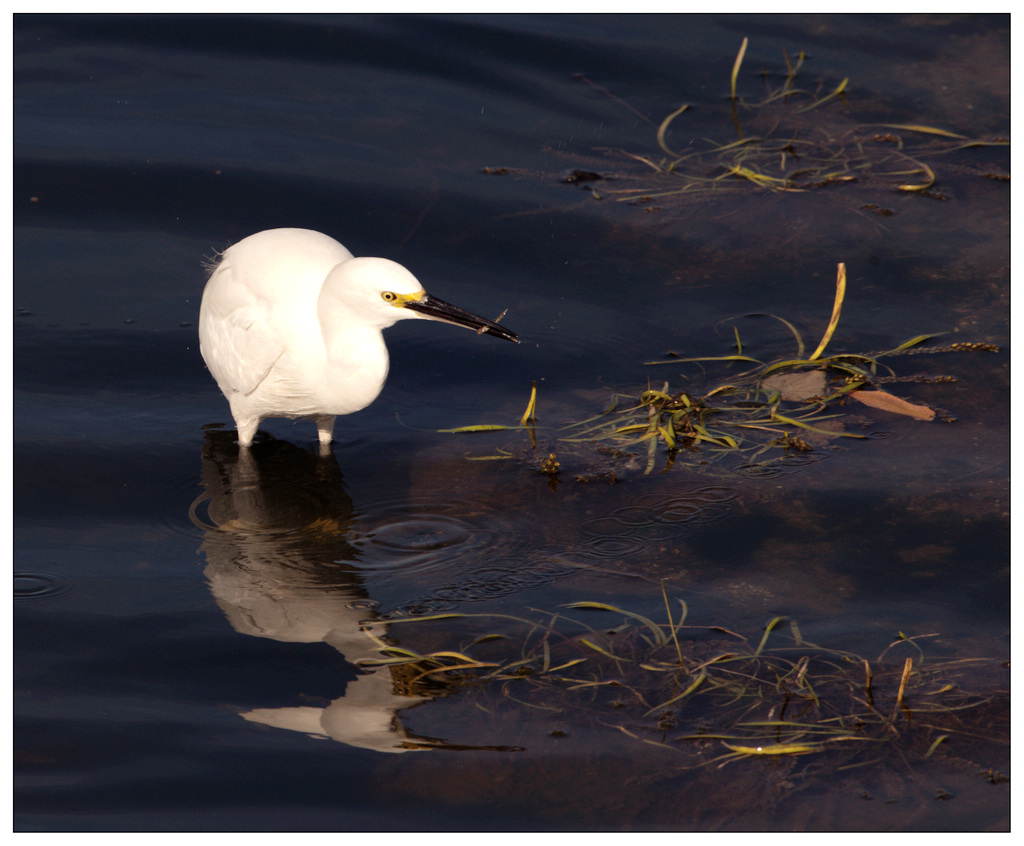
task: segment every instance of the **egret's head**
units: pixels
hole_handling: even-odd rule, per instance
[[[327,306],[335,315],[365,325],[383,329],[404,318],[414,317],[413,313],[405,311],[404,306],[408,300],[422,297],[425,293],[421,285],[409,271],[395,262],[386,259],[364,257],[351,259],[335,267],[327,277],[321,295],[321,305]]]
[[[383,329],[402,319],[421,318],[443,321],[500,337],[518,343],[518,337],[512,332],[494,322],[478,316],[428,294],[413,275],[401,265],[386,258],[353,258],[338,266],[329,276],[324,290],[341,301],[339,305],[350,310],[354,318]]]

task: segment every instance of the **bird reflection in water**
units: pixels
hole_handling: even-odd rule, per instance
[[[373,624],[373,606],[352,563],[359,555],[350,542],[351,506],[335,456],[324,450],[318,456],[282,441],[260,435],[252,449],[239,449],[233,433],[211,429],[206,434],[202,455],[204,490],[191,507],[192,521],[204,531],[202,550],[208,562],[205,571],[213,596],[237,632],[284,642],[311,643],[322,641],[336,648],[351,664],[380,657],[377,641],[387,624]],[[441,741],[409,734],[398,719],[398,711],[427,701],[427,697],[398,693],[399,683],[388,668],[359,673],[328,707],[263,708],[241,713],[246,720],[332,739],[352,746],[384,752],[402,752],[447,745]]]

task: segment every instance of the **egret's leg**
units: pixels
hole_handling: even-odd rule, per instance
[[[236,424],[238,432],[238,442],[240,447],[247,448],[251,446],[260,421],[257,419],[250,421],[240,421],[236,420]]]
[[[233,401],[233,397],[229,397],[229,403],[236,426],[238,435],[238,442],[240,447],[246,448],[251,446],[261,418],[251,416]]]
[[[333,438],[333,430],[336,418],[335,416],[327,415],[318,415],[313,418],[318,430],[319,442],[322,446],[326,446],[330,444]]]

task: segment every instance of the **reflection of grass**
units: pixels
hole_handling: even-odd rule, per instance
[[[749,40],[744,39],[730,77],[730,100],[737,139],[723,144],[704,138],[701,146],[677,151],[670,146],[669,132],[674,122],[691,109],[687,104],[673,111],[657,126],[656,141],[663,157],[615,151],[654,170],[649,188],[614,189],[606,186],[601,192],[624,202],[648,202],[652,200],[695,195],[714,190],[751,188],[785,192],[803,191],[868,179],[884,180],[900,191],[940,196],[933,191],[937,178],[934,165],[921,160],[972,147],[1009,145],[1006,138],[974,139],[939,128],[909,123],[868,125],[834,131],[823,119],[809,124],[807,114],[827,104],[845,98],[849,81],[846,77],[834,88],[824,93],[799,87],[796,81],[807,57],[802,51],[794,62],[784,53],[787,73],[778,87],[767,84],[762,100],[746,100],[737,93],[737,80]],[[748,117],[765,129],[759,134],[747,135],[742,125]],[[1003,173],[982,173],[989,178],[1004,179]],[[601,92],[617,98],[582,77],[580,78]]]
[[[933,419],[936,413],[926,406],[912,404],[875,387],[880,383],[901,380],[881,359],[905,353],[982,350],[997,351],[991,344],[956,343],[943,347],[919,348],[933,336],[919,335],[886,352],[824,354],[838,324],[846,291],[846,265],[839,264],[832,317],[817,347],[809,355],[800,332],[788,320],[768,314],[788,328],[796,340],[795,357],[765,362],[746,354],[736,329],[736,354],[645,362],[650,365],[714,362],[754,365],[704,394],[670,393],[667,382],[660,390],[649,387],[636,397],[615,396],[602,413],[562,427],[558,436],[564,444],[599,444],[623,456],[638,448],[647,452],[646,473],[653,471],[659,446],[667,451],[669,468],[680,451],[698,451],[710,459],[723,454],[743,455],[749,466],[770,449],[812,451],[811,441],[839,437],[862,438],[866,436],[842,430],[843,405],[851,398],[867,405],[923,420]],[[534,383],[528,406],[517,426],[486,424],[442,430],[453,434],[520,428],[526,431],[535,447],[537,391]],[[543,472],[556,473],[559,467],[554,454],[545,464]],[[953,381],[950,376],[932,378],[914,377],[911,381]],[[512,457],[509,452],[487,458]],[[620,407],[622,398],[629,404]]]
[[[414,667],[413,682],[445,682],[451,691],[484,685],[496,685],[506,698],[523,706],[555,712],[586,711],[602,723],[640,741],[677,749],[695,758],[694,765],[723,764],[738,758],[837,753],[848,768],[877,762],[896,747],[902,755],[927,759],[945,742],[983,738],[1005,743],[1004,727],[988,725],[991,698],[962,688],[967,670],[994,663],[989,659],[936,660],[927,658],[921,643],[934,634],[911,637],[901,634],[873,661],[849,652],[821,647],[804,641],[796,623],[780,616],[768,623],[756,642],[727,628],[686,625],[688,607],[681,599],[674,610],[663,587],[665,622],[601,602],[577,602],[533,620],[507,616],[450,614],[387,620],[393,626],[475,617],[502,623],[502,633],[488,633],[455,650],[421,654],[378,641],[383,656],[373,664]],[[601,623],[587,624],[595,613]]]

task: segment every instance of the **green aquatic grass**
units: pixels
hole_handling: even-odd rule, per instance
[[[690,103],[677,108],[656,125],[655,143],[667,159],[626,151],[608,151],[641,163],[660,178],[641,188],[605,187],[601,193],[624,203],[646,203],[650,201],[699,196],[709,191],[740,190],[803,192],[851,182],[870,181],[887,183],[897,191],[942,198],[934,189],[939,178],[933,165],[923,160],[974,147],[1009,145],[1006,138],[973,138],[944,128],[909,122],[850,125],[830,120],[827,107],[845,101],[851,85],[847,76],[824,94],[820,82],[813,90],[796,86],[808,56],[801,51],[795,63],[783,52],[787,72],[781,84],[773,87],[767,74],[759,97],[745,97],[740,87],[740,73],[750,40],[744,37],[734,61],[729,80],[729,101],[736,140],[722,143],[706,137],[683,152],[674,151],[669,135],[676,121],[693,109]],[[597,90],[639,115],[638,111],[607,90],[581,78]],[[767,131],[750,133],[743,130],[747,122]],[[814,123],[807,123],[811,112],[818,116]],[[1002,179],[1005,174],[983,174]]]
[[[730,84],[730,98],[735,101],[737,98],[736,88],[737,90],[737,80],[739,73],[749,42],[748,38],[744,37],[734,63],[731,75]]]
[[[766,452],[783,457],[793,451],[808,452],[838,438],[863,440],[868,436],[845,430],[844,421],[852,407],[862,412],[861,402],[850,405],[850,397],[891,412],[927,420],[935,417],[935,411],[876,388],[880,384],[901,380],[887,360],[912,353],[959,351],[998,351],[993,344],[959,342],[945,346],[926,346],[940,334],[920,334],[888,350],[866,353],[827,351],[833,341],[847,294],[846,264],[838,263],[832,314],[816,347],[809,355],[802,333],[791,321],[777,315],[765,314],[786,328],[795,341],[795,356],[765,361],[752,355],[734,325],[735,354],[664,358],[643,363],[648,367],[671,365],[675,367],[718,365],[730,371],[726,379],[702,393],[671,390],[668,382],[648,386],[635,395],[615,394],[603,411],[557,427],[537,427],[537,383],[533,384],[527,406],[517,425],[485,424],[438,430],[458,434],[512,430],[524,430],[536,450],[538,429],[565,450],[584,445],[600,445],[645,459],[644,473],[654,472],[663,453],[666,471],[682,453],[699,453],[704,461],[731,456],[742,458],[748,465],[773,461]],[[543,463],[540,471],[556,477],[560,467],[555,451]],[[496,454],[468,457],[474,460],[514,459],[518,453],[500,449]],[[954,381],[949,376],[917,377],[911,381]]]
[[[381,654],[380,660],[360,662],[364,666],[406,666],[421,695],[492,689],[515,705],[593,718],[642,742],[666,746],[690,757],[695,766],[722,765],[745,758],[829,755],[846,767],[870,765],[891,754],[924,760],[941,745],[955,743],[968,750],[979,735],[1002,743],[1008,741],[986,723],[993,692],[971,692],[970,672],[993,661],[989,658],[933,659],[918,642],[935,636],[901,634],[874,659],[808,642],[793,619],[777,615],[751,638],[722,626],[686,624],[689,608],[679,599],[680,614],[674,616],[668,590],[661,582],[664,621],[610,603],[580,600],[551,611],[530,608],[525,615],[451,614],[387,619],[393,635],[412,636],[410,628],[471,620],[474,629],[491,623],[493,630],[451,648],[420,654],[373,636]]]
[[[604,414],[607,420],[595,425],[593,418],[576,425],[581,430],[574,433],[571,425],[563,436],[566,441],[599,440],[613,441],[623,448],[642,446],[646,441],[649,449],[648,473],[653,469],[652,450],[660,441],[669,453],[706,446],[729,450],[764,447],[764,437],[751,444],[751,432],[768,433],[777,437],[767,444],[791,448],[794,442],[788,428],[800,429],[829,437],[865,437],[856,434],[825,429],[813,425],[838,416],[828,411],[828,399],[838,399],[858,385],[868,383],[877,370],[877,360],[870,356],[850,355],[821,358],[838,325],[846,289],[846,265],[840,264],[837,270],[836,294],[831,319],[815,351],[808,357],[766,363],[747,355],[712,356],[668,359],[647,364],[680,364],[701,362],[750,363],[756,365],[702,396],[669,392],[667,384],[661,389],[649,388],[640,394],[637,404],[620,410],[617,404]],[[810,401],[786,414],[780,412],[781,399],[778,392],[763,387],[764,378],[773,373],[800,370],[805,368],[832,369],[859,380],[822,397],[807,397]],[[777,317],[796,338],[798,355],[803,355],[805,347],[801,334],[789,321]],[[737,328],[735,332],[737,349],[744,348]]]

